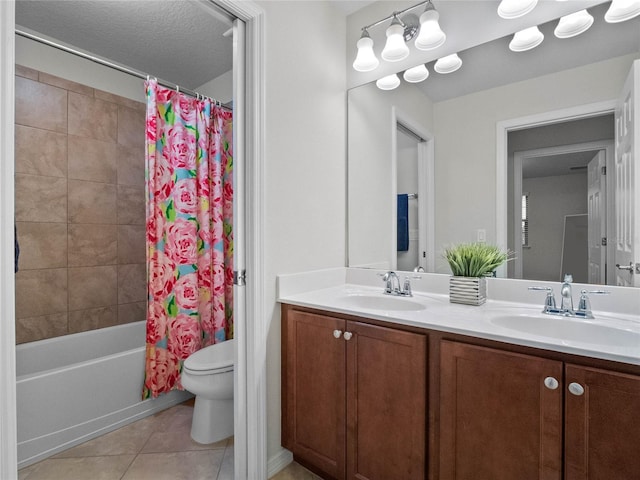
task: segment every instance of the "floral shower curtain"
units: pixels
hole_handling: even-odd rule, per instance
[[[232,219],[233,192],[232,181],[232,113],[208,99],[196,99],[158,85],[157,80],[151,79],[145,83],[147,98],[146,125],[146,216],[148,293],[145,379],[142,398],[156,397],[173,389],[182,389],[180,378],[183,362],[189,355],[203,347],[233,338],[233,242]]]

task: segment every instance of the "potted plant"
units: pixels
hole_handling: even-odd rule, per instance
[[[474,305],[480,305],[486,302],[486,277],[492,275],[496,268],[512,258],[510,251],[502,251],[499,247],[480,242],[459,244],[445,249],[444,256],[449,264],[453,275],[450,279],[450,302]]]

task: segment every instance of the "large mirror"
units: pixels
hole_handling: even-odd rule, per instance
[[[588,31],[570,39],[557,39],[553,32],[558,20],[549,21],[539,26],[546,40],[532,51],[513,53],[508,47],[512,34],[459,52],[464,65],[454,73],[443,75],[433,72],[433,63],[426,63],[431,75],[423,82],[411,85],[403,80],[397,89],[383,92],[373,82],[348,89],[348,266],[356,267],[394,268],[405,270],[420,266],[433,273],[451,273],[442,257],[443,248],[454,243],[483,240],[516,250],[518,259],[503,273],[512,278],[558,281],[564,273],[573,273],[577,282],[630,285],[616,280],[612,247],[615,225],[607,215],[613,209],[615,183],[602,178],[602,199],[609,199],[610,208],[602,210],[598,230],[588,226],[589,196],[594,173],[614,164],[614,109],[634,60],[640,58],[640,17],[613,25],[602,20],[610,4],[606,2],[588,9],[595,21]],[[595,237],[603,245],[601,262],[589,270],[589,249],[595,249]],[[414,138],[413,161],[405,161],[408,139]],[[413,176],[416,183],[407,187],[401,180]]]

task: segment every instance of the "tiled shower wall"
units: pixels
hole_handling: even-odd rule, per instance
[[[144,156],[145,104],[27,68],[16,66],[15,141],[15,217],[21,253],[16,282],[16,341],[20,343],[106,327],[145,319],[146,278],[145,255]]]

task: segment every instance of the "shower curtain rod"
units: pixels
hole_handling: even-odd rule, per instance
[[[80,57],[89,60],[93,62],[142,79],[157,78],[147,74],[87,53],[66,46],[25,31],[16,28],[14,32],[18,35],[55,48]],[[158,83],[163,86],[180,92],[195,98],[209,98],[218,105],[226,109],[232,110],[232,108],[216,100],[191,90],[180,87],[176,84],[162,80],[157,79]]]

